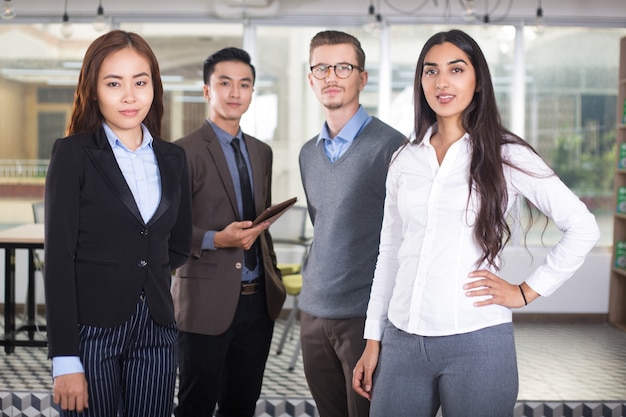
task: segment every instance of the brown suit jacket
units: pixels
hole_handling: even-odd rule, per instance
[[[179,329],[186,332],[211,335],[218,335],[227,330],[233,319],[240,295],[243,255],[243,250],[238,248],[222,248],[214,250],[201,250],[201,244],[206,231],[211,230],[220,231],[229,224],[243,217],[239,216],[234,185],[221,145],[210,124],[206,120],[199,129],[175,142],[186,151],[189,168],[191,183],[193,230],[192,239],[192,255],[188,262],[177,270],[172,292],[174,301],[176,320]],[[244,133],[244,139],[249,155],[253,177],[256,212],[260,213],[271,204],[272,150],[268,145]],[[265,273],[265,283],[269,316],[273,319],[277,318],[282,308],[286,295],[280,273],[276,266],[276,258],[269,230],[259,235],[262,260]]]

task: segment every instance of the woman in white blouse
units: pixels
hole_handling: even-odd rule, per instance
[[[415,77],[415,135],[407,145],[398,150],[391,163],[387,179],[387,191],[379,254],[368,308],[365,335],[367,346],[354,371],[353,387],[361,396],[371,399],[371,417],[434,417],[441,405],[445,417],[512,417],[518,390],[518,378],[511,309],[523,307],[541,295],[548,296],[576,271],[599,238],[599,230],[594,217],[527,143],[502,126],[498,112],[489,69],[480,47],[464,32],[453,30],[434,35],[427,41],[419,57]],[[507,216],[519,196],[525,198],[555,222],[564,235],[539,267],[528,277],[510,277],[525,280],[521,285],[513,284],[500,277],[501,253],[510,236]]]

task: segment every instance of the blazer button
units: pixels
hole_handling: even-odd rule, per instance
[[[149,235],[149,231],[148,229],[144,229],[142,230],[141,230],[140,234],[145,237]]]
[[[235,265],[235,268],[238,269],[242,269],[242,264],[241,262],[237,262]]]
[[[147,265],[147,261],[143,260],[142,260],[138,262],[138,267],[143,268],[145,268]]]

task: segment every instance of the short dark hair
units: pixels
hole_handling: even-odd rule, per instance
[[[255,67],[251,63],[250,55],[244,50],[236,47],[226,47],[210,55],[204,60],[203,67],[203,79],[205,84],[209,85],[209,80],[215,69],[216,64],[221,63],[219,62],[234,61],[241,62],[250,66],[253,77],[253,85],[256,77]]]
[[[365,65],[365,53],[358,39],[352,35],[345,32],[333,30],[326,30],[318,33],[312,38],[310,43],[309,60],[310,61],[313,50],[320,46],[329,45],[349,44],[353,46],[357,57],[357,65],[364,69]]]

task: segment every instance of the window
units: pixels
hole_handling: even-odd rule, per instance
[[[546,28],[542,35],[536,35],[532,29],[525,29],[526,95],[526,115],[525,126],[526,138],[541,154],[564,182],[584,201],[595,215],[603,233],[599,245],[608,246],[612,245],[613,181],[615,162],[615,129],[617,102],[619,39],[626,34],[625,30],[590,29],[584,28]],[[543,235],[543,243],[553,244],[560,235],[551,223]],[[539,243],[543,223],[534,228],[528,240]]]
[[[584,28],[547,28],[539,36],[532,27],[523,29],[523,51],[515,51],[516,27],[469,25],[462,27],[477,40],[489,62],[502,119],[507,127],[523,126],[523,137],[533,145],[563,179],[589,206],[602,227],[602,246],[612,242],[613,178],[617,84],[618,44],[626,29]],[[60,135],[66,124],[82,58],[89,43],[99,35],[89,24],[76,24],[71,41],[65,42],[60,36],[57,25],[4,24],[0,36],[0,122],[1,160],[44,160],[49,153],[52,140]],[[275,151],[273,197],[276,202],[295,195],[303,197],[297,158],[302,144],[320,131],[324,115],[307,82],[309,40],[325,26],[259,25],[250,28],[252,45],[245,44],[252,54],[257,76],[252,106],[241,122],[244,130],[269,143]],[[208,54],[225,46],[244,46],[244,27],[237,23],[162,23],[134,22],[120,25],[122,29],[140,33],[151,45],[160,62],[165,94],[165,113],[162,136],[168,140],[176,139],[198,127],[207,114],[207,106],[202,96],[202,63]],[[381,45],[381,32],[360,26],[336,28],[356,35],[364,47],[369,81],[360,100],[367,110],[408,134],[413,124],[412,90],[416,61],[423,44],[433,33],[452,28],[442,25],[397,24],[390,27],[387,45]],[[525,114],[515,114],[512,105],[516,53],[523,53],[525,80]],[[528,235],[527,245],[552,244],[559,235],[550,224],[544,234],[541,220]],[[390,58],[390,65],[381,65],[382,56]],[[0,218],[0,223],[11,221]]]

